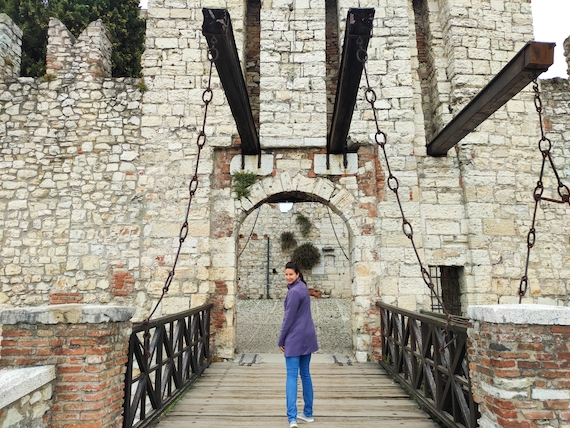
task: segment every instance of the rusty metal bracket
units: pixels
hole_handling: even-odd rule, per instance
[[[254,121],[248,94],[236,47],[230,15],[226,9],[220,9],[202,8],[204,19],[202,30],[203,34],[206,38],[209,47],[211,48],[213,39],[217,40],[218,55],[214,62],[239,133],[243,155],[261,155],[261,150],[258,133]]]
[[[527,43],[503,69],[482,89],[464,109],[455,116],[443,130],[438,133],[427,146],[427,153],[431,156],[445,156],[448,150],[456,144],[530,83],[553,64],[555,43],[547,43],[531,41]]]
[[[340,66],[333,113],[327,140],[327,154],[341,154],[346,155],[347,138],[352,118],[363,69],[363,61],[367,58],[357,58],[360,54],[365,56],[369,41],[372,36],[373,21],[375,10],[371,8],[362,9],[358,8],[351,8],[348,12]]]

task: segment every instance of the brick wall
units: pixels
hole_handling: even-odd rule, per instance
[[[131,327],[129,319],[134,311],[125,309],[117,316],[113,315],[117,307],[106,307],[75,305],[62,305],[41,308],[5,310],[0,315],[0,323],[3,324],[0,367],[17,367],[41,365],[56,365],[56,372],[51,413],[51,427],[70,427],[93,428],[121,426],[124,389],[124,378]]]
[[[474,398],[479,405],[481,416],[479,422],[481,427],[533,428],[538,426],[561,427],[570,425],[570,370],[570,308],[539,305],[500,305],[489,311],[490,306],[470,307],[470,316],[476,320],[468,330],[470,371]]]

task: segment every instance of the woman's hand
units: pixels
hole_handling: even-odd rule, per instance
[[[279,346],[279,349],[282,350],[280,351],[284,353],[285,349],[285,347],[283,346]]]

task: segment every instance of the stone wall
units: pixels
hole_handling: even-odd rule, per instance
[[[138,240],[141,232],[141,199],[134,188],[141,171],[133,162],[139,155],[140,143],[141,92],[137,86],[139,80],[100,78],[103,69],[109,69],[107,54],[93,58],[97,50],[85,49],[85,39],[103,31],[100,24],[94,23],[74,42],[68,31],[56,20],[52,20],[50,29],[48,73],[56,73],[54,78],[37,79],[27,78],[0,78],[0,124],[2,182],[0,186],[0,238],[3,242],[0,257],[2,290],[0,294],[0,303],[11,306],[32,306],[65,300],[74,302],[105,303],[122,299],[122,293],[114,293],[113,272],[126,266],[131,270],[130,275],[139,278]]]
[[[373,304],[378,299],[409,309],[427,308],[429,296],[409,240],[403,235],[401,214],[393,193],[386,187],[387,167],[370,135],[377,131],[373,115],[360,90],[349,135],[353,148],[346,170],[338,156],[331,156],[331,168],[326,170],[327,100],[331,100],[331,71],[334,55],[333,7],[337,10],[338,40],[343,40],[347,10],[354,5],[348,1],[310,0],[249,2],[155,1],[149,2],[143,80],[106,78],[108,47],[102,27],[96,23],[75,41],[55,20],[51,25],[47,76],[43,79],[0,77],[0,243],[0,304],[10,307],[72,302],[134,305],[138,320],[154,308],[176,259],[176,274],[156,315],[177,312],[213,299],[218,303],[212,316],[219,328],[213,350],[222,358],[234,357],[236,308],[242,272],[238,255],[259,207],[291,198],[329,209],[346,230],[348,252],[343,295],[350,291],[354,347],[362,360],[371,354],[370,342],[380,323]],[[375,105],[379,128],[387,134],[391,172],[398,178],[403,209],[412,225],[419,254],[426,265],[463,266],[462,309],[472,304],[516,302],[533,205],[532,191],[539,173],[541,157],[536,148],[540,130],[530,87],[521,92],[458,144],[445,158],[427,157],[426,144],[532,37],[530,2],[519,0],[479,0],[475,2],[409,0],[364,0],[358,6],[376,8],[367,66],[370,82],[378,97]],[[248,73],[249,94],[259,95],[259,118],[262,164],[258,170],[256,157],[245,156],[245,167],[259,176],[249,198],[237,201],[231,187],[232,173],[241,168],[240,140],[215,69],[212,81],[213,98],[206,120],[207,142],[200,156],[197,188],[187,217],[186,211],[204,110],[202,99],[209,69],[206,40],[201,32],[203,6],[229,9],[239,55]],[[540,203],[536,244],[529,267],[530,289],[525,302],[565,304],[570,250],[567,237],[559,234],[570,226],[568,206]],[[556,84],[543,81],[548,129],[556,135],[555,155],[567,181],[567,84],[565,80]],[[186,218],[189,233],[178,257],[179,231]],[[9,30],[9,46],[18,46],[17,32]],[[249,283],[266,281],[263,271]]]
[[[287,292],[286,283],[284,279],[284,266],[290,260],[294,248],[283,251],[281,247],[281,235],[284,231],[293,233],[298,246],[308,241],[320,249],[321,262],[311,270],[302,272],[309,287],[322,295],[321,297],[352,298],[350,270],[348,255],[349,248],[347,228],[341,218],[325,206],[319,203],[306,202],[293,205],[290,211],[281,213],[279,204],[267,204],[260,206],[259,217],[257,212],[251,213],[241,226],[238,244],[238,298],[266,298],[269,290],[269,298],[284,298]],[[296,221],[297,215],[303,215],[310,219],[313,226],[308,237],[303,236]],[[268,239],[269,237],[269,284],[267,280]],[[330,227],[332,220],[334,227]]]

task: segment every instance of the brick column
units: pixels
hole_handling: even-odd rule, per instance
[[[469,307],[468,313],[473,323],[468,330],[470,371],[473,393],[481,412],[479,423],[481,428],[501,427],[518,428],[529,428],[539,426],[561,427],[570,425],[570,308],[541,305],[490,305]]]
[[[135,308],[108,306],[67,304],[42,307],[21,308],[5,310],[0,313],[3,339],[1,343],[0,368],[42,365],[56,365],[56,375],[49,427],[67,427],[94,428],[122,426],[122,411],[125,367],[131,330],[131,319]]]

